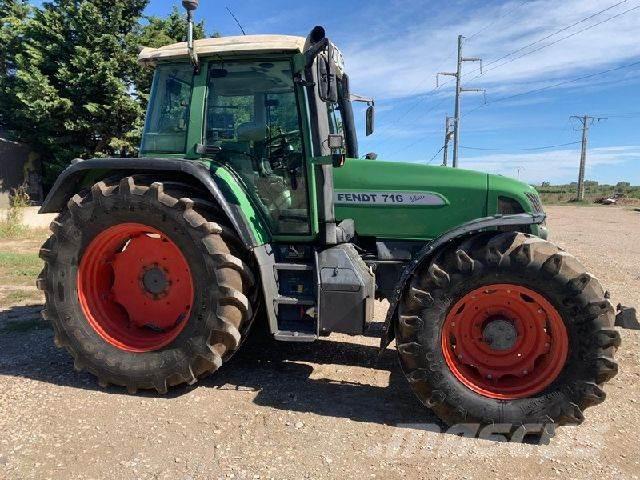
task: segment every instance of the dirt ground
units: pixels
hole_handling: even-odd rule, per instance
[[[75,373],[68,355],[53,346],[51,329],[37,316],[43,299],[31,287],[38,237],[0,243],[0,267],[11,270],[0,275],[0,479],[84,478],[193,480],[219,478],[253,479],[346,478],[509,478],[636,479],[640,474],[638,435],[640,428],[640,331],[622,331],[623,344],[618,354],[620,374],[606,386],[608,401],[587,411],[583,426],[561,428],[548,444],[519,444],[460,437],[444,431],[438,420],[415,400],[398,367],[393,347],[377,362],[379,323],[368,336],[355,338],[335,334],[310,345],[248,342],[217,374],[193,387],[174,390],[166,398],[152,394],[128,395],[117,387],[102,391],[90,375]],[[548,224],[554,241],[578,256],[611,292],[612,302],[640,307],[640,212],[616,207],[550,207]],[[385,304],[377,304],[377,321],[383,320]]]

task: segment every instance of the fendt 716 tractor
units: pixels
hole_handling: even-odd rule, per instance
[[[390,302],[380,346],[384,351],[394,339],[403,372],[420,401],[448,423],[511,424],[574,424],[582,422],[584,409],[605,400],[601,386],[618,372],[613,356],[621,340],[614,326],[614,310],[599,282],[572,256],[546,240],[545,214],[534,188],[506,177],[451,168],[359,158],[352,102],[364,98],[352,94],[342,55],[319,26],[307,37],[264,35],[202,39],[140,52],[140,62],[156,68],[139,157],[77,160],[60,175],[40,211],[60,213],[40,254],[46,263],[37,285],[46,292],[45,318],[53,324],[56,344],[73,355],[76,369],[91,372],[102,386],[120,385],[132,392],[148,388],[164,394],[170,387],[193,383],[220,368],[240,347],[253,323],[262,322],[277,341],[309,343],[331,332],[362,335],[372,320],[375,299]],[[373,101],[368,101],[367,134],[373,130]],[[191,23],[197,2],[185,1]]]

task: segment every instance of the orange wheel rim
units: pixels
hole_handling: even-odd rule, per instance
[[[543,296],[528,288],[513,284],[493,284],[476,289],[466,294],[451,308],[445,320],[442,333],[442,349],[446,363],[457,379],[473,391],[487,397],[497,399],[514,399],[530,397],[542,391],[556,379],[564,367],[568,353],[568,335],[560,314]]]
[[[88,322],[98,335],[110,344],[122,350],[134,352],[145,352],[157,350],[171,343],[184,329],[188,321],[193,303],[194,291],[190,268],[180,249],[165,234],[154,228],[138,223],[125,223],[108,228],[96,236],[87,247],[80,262],[77,281],[79,303]]]

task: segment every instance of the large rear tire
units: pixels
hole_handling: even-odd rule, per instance
[[[52,224],[53,233],[39,253],[46,263],[37,285],[46,293],[46,305],[42,315],[53,324],[56,346],[67,349],[73,357],[75,368],[91,372],[103,387],[111,384],[125,386],[131,393],[141,389],[154,389],[164,394],[169,387],[185,383],[190,384],[219,368],[238,348],[252,320],[256,300],[254,278],[248,265],[244,261],[239,239],[210,213],[214,210],[197,207],[201,202],[182,188],[127,177],[113,182],[98,182],[87,192],[73,196],[67,208]]]
[[[547,241],[526,234],[489,232],[477,235],[442,252],[416,272],[400,303],[396,339],[401,365],[417,397],[448,424],[507,425],[500,433],[510,434],[523,426],[582,423],[584,409],[602,402],[606,397],[601,385],[616,375],[618,367],[612,356],[620,343],[619,333],[614,329],[614,311],[598,281],[573,257]]]

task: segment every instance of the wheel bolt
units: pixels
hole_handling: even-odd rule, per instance
[[[493,378],[491,374],[487,374],[486,378],[488,379],[492,379]]]
[[[525,375],[528,374],[528,370],[523,370],[523,372],[521,372]]]

